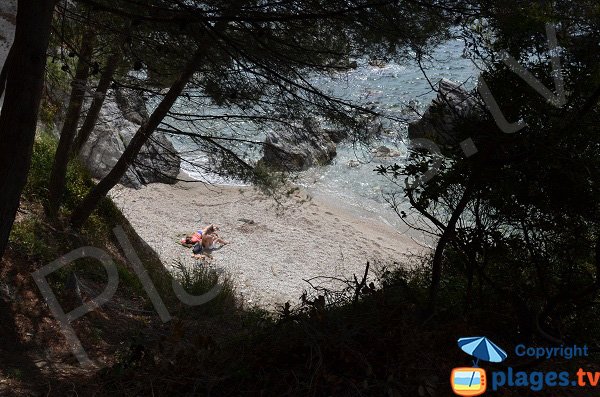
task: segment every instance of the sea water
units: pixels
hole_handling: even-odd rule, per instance
[[[380,67],[371,65],[365,61],[359,62],[356,69],[330,76],[313,77],[311,83],[325,92],[348,101],[370,107],[399,121],[384,120],[385,132],[368,146],[345,143],[338,144],[337,155],[329,165],[312,168],[297,175],[297,183],[305,188],[312,195],[338,203],[342,202],[360,216],[378,219],[399,229],[405,229],[397,215],[391,209],[386,197],[401,189],[374,171],[377,166],[404,162],[407,155],[407,122],[418,119],[436,95],[432,86],[444,78],[463,84],[466,89],[471,89],[476,85],[477,71],[471,61],[463,56],[464,44],[461,40],[450,40],[436,47],[430,57],[421,64],[422,70],[416,62],[390,63]],[[210,158],[194,149],[194,145],[184,137],[173,138],[177,150],[181,152],[184,159],[182,169],[195,178],[216,184],[243,185],[243,182],[230,179],[205,170],[210,168]],[[399,153],[397,157],[385,159],[373,157],[372,149],[383,144]],[[220,122],[207,123],[205,127],[205,133],[231,131],[231,124]],[[257,130],[250,133],[257,140],[264,140],[264,133]],[[249,123],[235,126],[241,130],[256,128]],[[258,155],[249,148],[245,154],[249,160]],[[408,211],[408,205],[402,202],[399,209]],[[227,111],[211,108],[211,112]]]

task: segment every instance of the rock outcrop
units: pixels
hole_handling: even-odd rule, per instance
[[[396,150],[394,150],[382,145],[376,148],[372,149],[372,153],[374,157],[379,158],[389,158],[398,157],[402,154]]]
[[[305,170],[313,166],[324,165],[330,162],[336,155],[336,145],[327,133],[312,133],[308,131],[301,132],[297,131],[284,131],[276,134],[272,133],[268,134],[265,140],[264,154],[262,161],[269,166],[276,169],[282,169],[292,171],[298,171]]]
[[[126,120],[138,125],[141,125],[149,119],[149,115],[146,106],[146,102],[143,96],[131,90],[123,89],[114,90],[114,97],[118,106]]]
[[[342,141],[348,137],[348,132],[344,130],[330,129],[324,129],[319,126],[318,121],[311,119],[306,119],[301,126],[292,130],[286,130],[275,133],[268,133],[265,140],[264,153],[262,162],[271,168],[292,171],[302,171],[314,166],[324,165],[329,163],[337,155],[336,144]]]
[[[268,133],[265,140],[264,153],[262,163],[274,169],[293,171],[302,171],[314,166],[319,166],[327,164],[333,160],[337,153],[337,145],[350,137],[349,129],[340,128],[338,129],[321,127],[317,119],[305,119],[302,126],[289,130]],[[381,122],[376,118],[368,118],[365,123],[364,128],[353,133],[355,139],[368,140],[380,136],[383,130]],[[395,156],[395,153],[383,153],[382,157]]]
[[[133,92],[118,91],[109,93],[106,99],[95,129],[80,152],[80,158],[89,170],[92,176],[100,179],[107,175],[116,163],[140,126],[148,120],[148,114],[143,97]],[[174,183],[180,171],[180,160],[172,143],[161,132],[155,132],[149,141],[144,145],[135,162],[129,169],[120,182],[124,185],[137,188],[143,185],[151,183]]]
[[[456,83],[446,79],[442,79],[439,83],[439,87],[438,94],[424,114],[422,118],[408,125],[408,135],[409,139],[425,138],[442,145],[456,143],[456,138],[458,134],[456,127],[459,120],[471,117],[476,114],[477,110],[476,101],[475,97]]]
[[[348,130],[344,129],[325,129],[321,131],[328,136],[335,144],[337,144],[343,141],[348,138]]]

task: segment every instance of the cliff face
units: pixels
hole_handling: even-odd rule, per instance
[[[148,115],[143,97],[133,92],[114,91],[109,93],[105,101],[96,126],[90,137],[80,152],[80,158],[95,178],[102,178],[108,174],[122,154],[141,124],[147,121]],[[180,171],[180,160],[174,147],[164,134],[155,131],[151,140],[145,144],[137,158],[121,181],[124,185],[137,188],[150,183],[174,183]]]
[[[109,90],[103,105],[94,129],[79,153],[79,157],[94,178],[102,179],[110,172],[139,128],[149,118],[145,100],[139,93],[123,90]],[[173,145],[163,133],[155,132],[150,140],[143,147],[135,162],[131,165],[120,183],[126,186],[137,188],[150,183],[175,183],[180,171],[180,159]],[[58,107],[54,120],[56,127],[52,129],[55,136],[59,139],[61,125],[69,95],[64,87],[47,80],[46,93],[48,100]],[[80,119],[80,125],[82,124],[91,101],[89,97],[84,105]]]
[[[17,0],[3,0],[0,3],[0,66],[4,64],[8,50],[12,44],[14,37],[16,21],[17,4]]]

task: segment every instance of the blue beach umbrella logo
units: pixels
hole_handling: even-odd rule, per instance
[[[504,361],[508,356],[506,352],[486,337],[467,337],[458,339],[458,346],[466,353],[474,357],[474,367],[477,367],[480,360],[490,362],[498,363]]]

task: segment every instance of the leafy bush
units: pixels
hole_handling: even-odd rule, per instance
[[[198,266],[190,268],[180,262],[175,265],[177,272],[174,277],[182,286],[188,294],[195,296],[205,294],[218,285],[219,291],[216,297],[205,304],[195,307],[189,307],[195,313],[201,312],[207,314],[220,314],[235,308],[236,304],[236,300],[234,288],[230,277],[222,276],[213,270],[203,266]]]
[[[33,150],[30,170],[27,183],[23,193],[26,198],[31,201],[38,201],[44,203],[47,196],[49,179],[54,160],[54,156],[57,146],[57,140],[48,131],[42,131],[36,138]],[[85,195],[93,185],[91,178],[88,172],[84,167],[77,159],[73,159],[68,166],[66,187],[64,199],[64,204],[66,209],[72,209],[82,200]]]
[[[47,262],[56,259],[59,255],[59,248],[57,244],[49,238],[47,227],[37,218],[28,218],[14,224],[13,228],[10,235],[10,243],[13,248],[31,258]]]
[[[48,181],[52,166],[55,152],[57,144],[56,139],[46,132],[41,132],[35,139],[31,161],[31,165],[26,186],[23,192],[24,197],[31,201],[44,200],[48,192]]]

